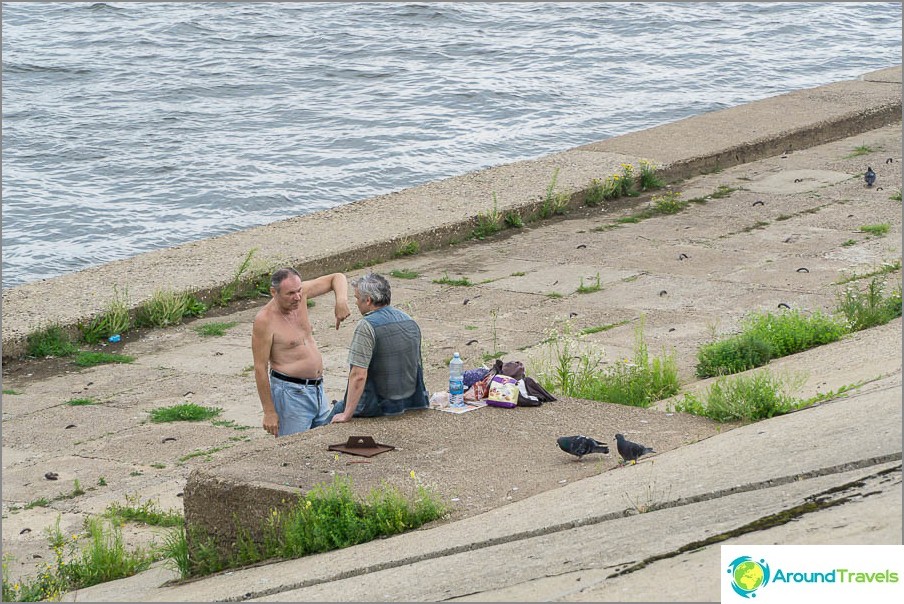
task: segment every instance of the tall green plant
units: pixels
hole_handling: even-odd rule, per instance
[[[643,335],[643,318],[635,330],[635,347],[633,359],[620,360],[609,367],[601,367],[602,356],[592,349],[578,352],[577,338],[571,336],[567,323],[565,334],[557,333],[549,342],[552,348],[552,365],[539,367],[538,379],[545,388],[559,394],[593,400],[644,407],[649,406],[652,402],[677,394],[680,386],[674,352],[651,359]]]
[[[493,235],[500,231],[504,228],[503,214],[498,209],[497,197],[495,192],[493,192],[493,209],[487,213],[479,212],[476,219],[476,226],[472,233],[472,238],[479,239],[483,239]]]
[[[245,274],[248,270],[251,264],[252,259],[258,248],[251,248],[234,273],[233,278],[220,292],[219,299],[219,305],[225,306],[241,293],[242,281]]]
[[[870,281],[865,291],[861,291],[853,285],[846,287],[843,292],[837,295],[837,313],[844,316],[851,331],[857,331],[884,324],[902,315],[902,292],[900,284],[889,296],[885,292],[886,283],[877,276]]]
[[[657,174],[657,167],[651,162],[642,158],[639,163],[640,167],[639,183],[641,191],[647,191],[653,189],[661,188],[665,183]]]
[[[130,576],[147,569],[157,558],[153,553],[138,549],[130,551],[125,548],[121,528],[117,523],[111,523],[108,527],[100,518],[90,517],[84,521],[84,533],[66,537],[59,528],[60,519],[58,516],[55,525],[47,529],[48,540],[54,555],[54,563],[45,563],[36,577],[23,579],[14,583],[9,581],[4,563],[3,601],[25,601],[58,600],[66,592]]]
[[[559,168],[555,168],[552,177],[551,181],[547,188],[546,195],[539,209],[538,214],[541,219],[549,218],[555,215],[560,215],[565,213],[567,209],[567,205],[570,197],[568,193],[560,192],[555,192]]]
[[[139,306],[136,312],[136,326],[141,327],[165,327],[180,324],[187,313],[191,302],[190,294],[185,293],[179,293],[171,291],[157,290],[148,301]]]
[[[118,288],[114,286],[114,294],[106,311],[94,317],[86,324],[79,323],[78,328],[82,334],[83,339],[90,344],[94,344],[113,335],[121,334],[129,330],[131,326],[131,320],[129,316],[129,306],[127,290],[120,295]]]

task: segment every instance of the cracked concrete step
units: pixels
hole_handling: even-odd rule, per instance
[[[617,568],[597,566],[541,577],[504,588],[452,599],[451,601],[533,601],[647,602],[668,599],[675,601],[719,601],[721,587],[716,569],[720,566],[720,546],[727,545],[795,543],[800,545],[824,543],[824,527],[831,527],[836,542],[848,544],[896,543],[900,540],[901,523],[883,513],[884,509],[901,509],[900,463],[892,463],[863,471],[871,472],[862,483],[863,487],[846,491],[842,498],[831,499],[829,507],[820,507],[775,526],[748,532],[707,545],[684,544],[690,550],[660,554],[663,558],[645,563],[641,572],[620,573]],[[859,471],[844,474],[853,478]],[[830,505],[841,500],[844,505]]]

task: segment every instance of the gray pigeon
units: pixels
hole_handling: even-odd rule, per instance
[[[876,180],[876,174],[871,167],[868,167],[865,176],[865,180],[867,187],[872,187]]]
[[[609,449],[607,445],[592,438],[581,435],[567,436],[558,437],[557,442],[558,446],[564,451],[581,459],[585,454],[598,453],[609,454]]]
[[[625,463],[629,462],[635,465],[637,459],[646,454],[655,452],[652,448],[646,447],[640,444],[629,441],[621,434],[616,434],[617,448],[619,454],[623,459]]]

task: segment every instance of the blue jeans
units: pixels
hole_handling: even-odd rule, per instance
[[[332,411],[325,401],[322,383],[318,385],[302,385],[271,377],[270,382],[271,395],[276,413],[279,419],[278,437],[306,431],[327,424],[331,420]]]

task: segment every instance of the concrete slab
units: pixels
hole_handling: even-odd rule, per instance
[[[789,170],[752,180],[746,185],[747,189],[756,193],[779,195],[795,194],[818,190],[830,185],[856,178],[856,175],[839,172],[823,170]]]

